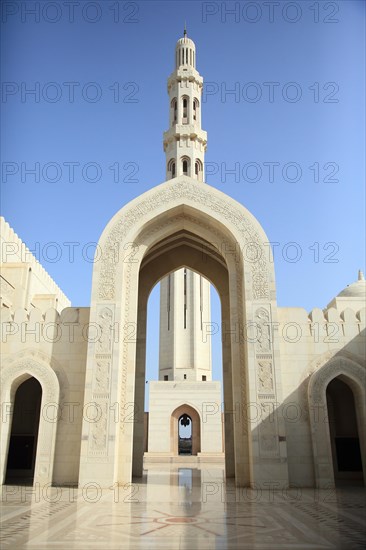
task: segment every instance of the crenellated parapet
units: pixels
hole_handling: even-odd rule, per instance
[[[328,336],[332,334],[337,334],[344,337],[351,337],[360,334],[365,327],[366,319],[366,308],[363,308],[358,311],[348,308],[340,311],[334,307],[330,307],[323,310],[315,308],[309,313],[308,317],[310,324],[310,329],[313,333],[317,323],[321,327]]]
[[[319,308],[315,308],[308,313],[304,308],[278,308],[279,316],[279,324],[278,331],[281,342],[298,344],[301,340],[317,344],[323,343],[332,344],[343,344],[348,340],[361,334],[366,326],[366,308],[363,308],[358,311],[348,308],[340,311],[333,307],[330,307],[323,310]]]
[[[52,306],[59,312],[71,305],[70,301],[36,258],[32,252],[8,224],[2,216],[0,222],[0,233],[1,237],[0,256],[1,271],[0,282],[1,306],[12,309],[23,308],[29,311],[33,308],[39,308],[44,312]]]
[[[11,352],[13,344],[19,346],[37,345],[41,349],[43,345],[47,348],[56,344],[66,345],[69,346],[62,351],[72,355],[72,345],[76,342],[83,341],[87,343],[90,338],[98,338],[98,326],[89,327],[89,308],[65,308],[60,314],[55,308],[51,308],[44,312],[38,308],[34,308],[29,312],[23,308],[19,308],[14,311],[4,308],[2,312],[1,321],[1,340],[3,347],[3,353]]]

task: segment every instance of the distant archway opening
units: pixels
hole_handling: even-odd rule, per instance
[[[19,483],[32,485],[34,477],[37,449],[42,393],[42,388],[39,382],[34,377],[30,377],[19,386],[16,392],[15,397],[6,471],[5,483],[10,484]]]
[[[361,452],[357,421],[355,402],[354,396],[351,388],[343,381],[339,377],[335,377],[328,385],[326,391],[326,395],[330,436],[335,484],[338,485],[363,483],[363,476]]]
[[[192,455],[192,420],[190,416],[185,413],[178,419],[178,455]]]
[[[171,416],[171,449],[173,454],[176,455],[186,456],[191,455],[196,456],[201,450],[201,442],[200,415],[192,406],[185,404],[174,410]]]

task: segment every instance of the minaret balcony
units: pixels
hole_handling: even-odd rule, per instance
[[[168,92],[171,88],[177,81],[188,80],[192,82],[196,82],[201,88],[203,85],[203,79],[196,69],[187,66],[187,68],[181,68],[177,71],[175,71],[169,76],[167,87],[168,85]]]
[[[163,137],[164,143],[173,140],[178,140],[182,137],[188,137],[193,139],[197,139],[202,142],[206,144],[207,142],[207,132],[198,127],[194,124],[187,124],[183,125],[175,125],[165,132],[164,131]]]

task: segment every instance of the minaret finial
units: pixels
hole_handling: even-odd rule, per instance
[[[187,35],[186,21],[185,20],[184,29],[184,37],[188,36]]]
[[[364,279],[364,275],[362,271],[362,270],[359,270],[358,275],[358,280],[361,281],[366,280]]]

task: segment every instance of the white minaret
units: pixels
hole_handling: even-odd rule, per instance
[[[207,133],[201,129],[201,98],[203,83],[203,79],[195,68],[196,62],[195,42],[188,38],[185,29],[183,38],[177,41],[175,56],[175,70],[168,79],[168,89],[170,110],[169,123],[169,129],[164,133],[163,140],[164,150],[166,154],[166,180],[182,175],[186,175],[204,182],[204,154],[206,150],[207,138]]]
[[[211,354],[210,340],[205,341],[205,323],[210,323],[210,284],[206,279],[187,269],[180,269],[162,280],[160,288],[160,323],[159,380],[181,381],[179,380],[212,381]],[[166,174],[167,180],[183,174],[204,182],[204,157],[207,141],[207,133],[201,129],[201,97],[203,80],[196,69],[196,54],[194,42],[188,38],[186,30],[183,37],[177,41],[175,56],[175,70],[168,79],[168,88],[170,111],[170,128],[164,134],[164,150],[166,154]]]
[[[210,284],[206,279],[186,268],[181,268],[163,279],[160,284],[160,336],[159,359],[159,381],[151,381],[149,385],[148,450],[143,460],[167,461],[181,453],[179,430],[184,415],[190,419],[192,428],[191,454],[200,456],[200,461],[209,456],[211,460],[224,461],[222,438],[221,383],[212,381],[211,344],[210,338],[206,338],[206,323],[210,323]],[[164,133],[164,150],[166,154],[166,166],[167,180],[172,180],[179,175],[198,180],[197,185],[204,185],[204,157],[208,135],[201,128],[201,96],[203,80],[195,68],[196,62],[195,44],[185,34],[177,43],[175,55],[175,69],[168,80],[170,117],[169,129]],[[209,406],[215,413],[202,416]]]

